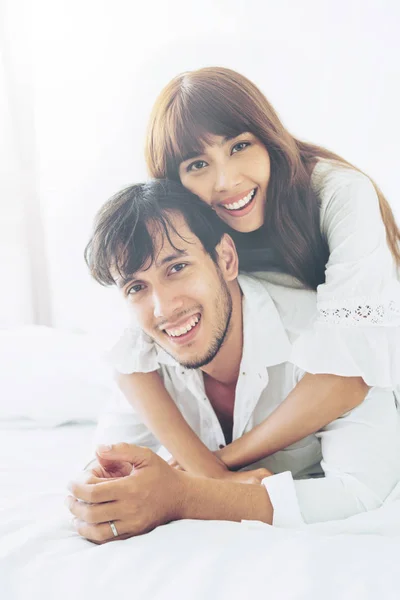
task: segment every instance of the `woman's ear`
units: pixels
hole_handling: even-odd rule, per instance
[[[224,234],[216,249],[218,256],[218,263],[222,273],[226,281],[232,281],[237,278],[239,270],[239,261],[235,245],[233,239],[228,234]]]

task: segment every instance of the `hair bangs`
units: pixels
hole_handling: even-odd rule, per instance
[[[231,137],[235,137],[244,132],[249,130],[249,122],[236,106],[226,102],[225,98],[216,94],[214,89],[207,91],[197,87],[191,90],[189,85],[189,90],[182,90],[175,98],[169,109],[164,126],[163,138],[166,144],[165,151],[167,177],[175,180],[179,179],[179,166],[182,161],[202,154],[206,145],[210,143],[212,135]]]

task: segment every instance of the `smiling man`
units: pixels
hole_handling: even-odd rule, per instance
[[[158,370],[180,414],[208,449],[215,451],[228,442],[256,434],[262,422],[282,403],[305,374],[289,362],[292,339],[314,318],[315,304],[314,292],[294,290],[289,302],[281,288],[247,275],[238,276],[238,259],[233,241],[212,209],[176,182],[154,181],[128,188],[109,201],[100,212],[85,256],[95,279],[104,284],[117,284],[128,303],[133,318],[141,326],[122,340],[113,357],[120,373],[132,373],[132,348],[141,347],[141,361],[136,370],[149,371]],[[137,535],[174,519],[186,518],[234,520],[253,519],[284,526],[343,518],[380,506],[400,479],[399,451],[400,425],[398,408],[392,391],[373,388],[354,408],[319,431],[251,466],[267,468],[262,484],[246,485],[232,481],[198,477],[172,468],[151,450],[158,450],[161,445],[145,424],[146,418],[127,407],[105,416],[99,426],[98,440],[113,446],[98,451],[98,464],[83,481],[72,482],[68,506],[76,518],[77,531],[86,538],[100,542]],[[248,455],[245,464],[254,463]]]

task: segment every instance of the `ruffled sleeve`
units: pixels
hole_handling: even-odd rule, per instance
[[[157,370],[160,366],[156,347],[152,339],[148,336],[138,327],[131,327],[126,329],[118,340],[107,353],[107,360],[117,371],[123,374],[128,374],[136,372],[146,373]]]
[[[381,217],[378,198],[374,187],[367,177],[351,169],[340,168],[319,174],[318,184],[321,201],[321,228],[328,242],[330,255],[326,268],[326,282],[317,288],[317,315],[311,328],[301,334],[294,343],[292,351],[292,361],[302,369],[311,373],[332,373],[345,376],[361,376],[368,385],[393,389],[400,384],[400,285],[394,261],[386,240],[386,231]]]

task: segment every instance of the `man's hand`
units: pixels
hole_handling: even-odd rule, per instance
[[[123,443],[112,446],[110,450],[98,449],[99,465],[86,474],[85,482],[73,481],[69,487],[73,495],[67,498],[68,508],[76,518],[75,526],[79,534],[93,542],[100,543],[118,539],[124,539],[150,531],[157,526],[180,518],[180,510],[184,495],[184,483],[180,472],[172,468],[162,459],[146,448]],[[119,534],[118,538],[113,536],[109,521],[113,521]]]

